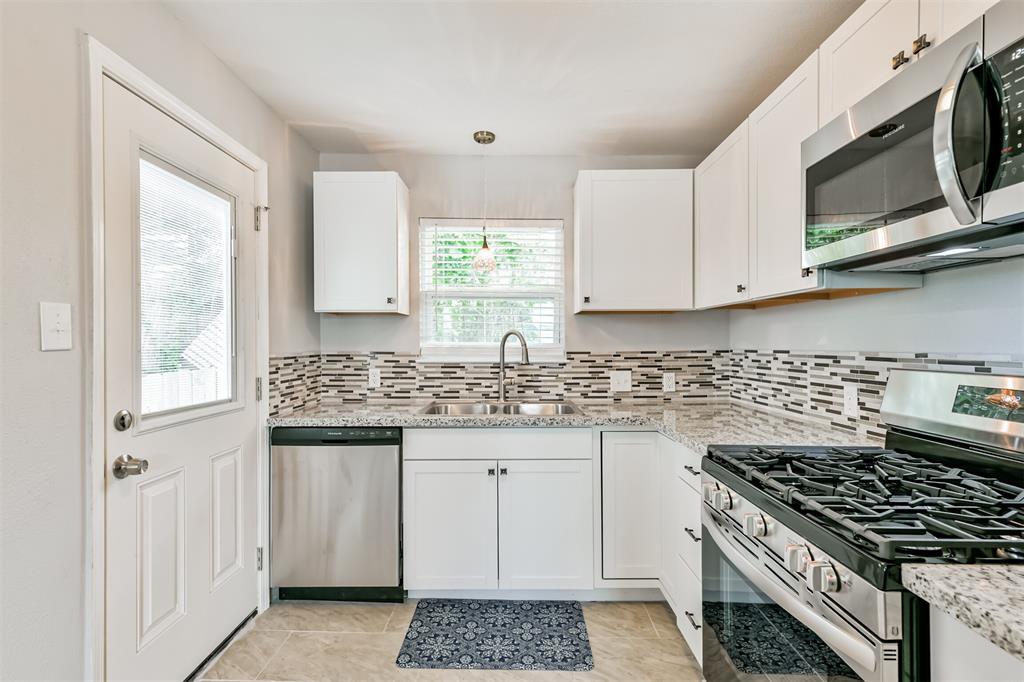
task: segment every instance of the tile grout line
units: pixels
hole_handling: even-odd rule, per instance
[[[656,639],[662,639],[661,634],[650,613],[649,607],[647,602],[641,602],[643,606],[645,612],[656,636]]]
[[[254,677],[254,680],[258,680],[261,675],[266,671],[273,659],[283,648],[294,632],[295,631],[288,631],[288,635],[282,640],[280,645],[275,649],[274,653],[269,656],[264,664]]]
[[[397,610],[397,605],[394,605],[385,623],[381,632],[386,633],[388,632],[388,628],[396,610]]]

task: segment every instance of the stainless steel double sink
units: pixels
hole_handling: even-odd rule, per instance
[[[582,411],[573,404],[568,402],[507,402],[477,401],[436,401],[427,405],[420,413],[427,415],[452,416],[496,415],[549,416],[574,415],[582,414]]]

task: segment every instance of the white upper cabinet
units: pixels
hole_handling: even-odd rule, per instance
[[[977,18],[999,0],[920,0],[920,33],[926,36],[927,40],[934,45],[948,38]],[[918,56],[926,54],[928,50],[923,50]]]
[[[801,163],[801,142],[817,130],[818,88],[818,56],[815,52],[753,112],[749,119],[749,145],[750,295],[754,298],[817,288],[817,274],[806,277],[801,264],[803,207],[801,201],[802,172]]]
[[[981,15],[998,0],[866,0],[820,47],[820,97],[819,126],[823,126],[891,78],[912,60],[926,57],[930,48],[951,36]]]
[[[701,308],[725,305],[745,300],[748,296],[748,186],[749,178],[748,149],[748,123],[745,121],[697,167],[694,178],[695,204],[695,306]]]
[[[409,314],[409,242],[408,189],[397,173],[388,171],[372,172],[331,171],[314,173],[314,310],[323,313],[390,313]]]
[[[693,170],[608,170],[579,172],[574,190],[574,214],[575,312],[618,311],[667,311],[693,308],[693,206]]]
[[[820,100],[819,125],[823,126],[899,72],[901,65],[894,69],[894,58],[902,51],[905,59],[912,58],[913,42],[917,36],[919,0],[866,0],[820,47]]]

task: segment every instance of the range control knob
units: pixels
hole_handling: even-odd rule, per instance
[[[745,513],[743,519],[743,529],[746,536],[753,537],[765,537],[768,533],[768,524],[766,519],[762,513]]]
[[[841,583],[838,572],[831,562],[824,560],[817,560],[808,562],[807,567],[806,582],[809,588],[815,591],[826,593],[838,592],[841,587]]]
[[[785,546],[784,551],[784,556],[786,565],[789,570],[795,573],[803,573],[811,558],[810,552],[807,546],[803,544],[791,543]]]
[[[718,489],[717,484],[713,483],[705,483],[702,487],[702,492],[704,501],[712,505],[714,504],[714,494]]]
[[[725,511],[733,509],[734,505],[733,497],[729,490],[721,488],[714,492],[713,501],[713,506],[720,511]]]

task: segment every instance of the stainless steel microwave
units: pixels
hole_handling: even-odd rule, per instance
[[[932,51],[804,141],[801,147],[803,178],[803,266],[839,269],[922,272],[981,261],[1024,255],[1024,1],[1003,0],[974,22],[935,47]]]

